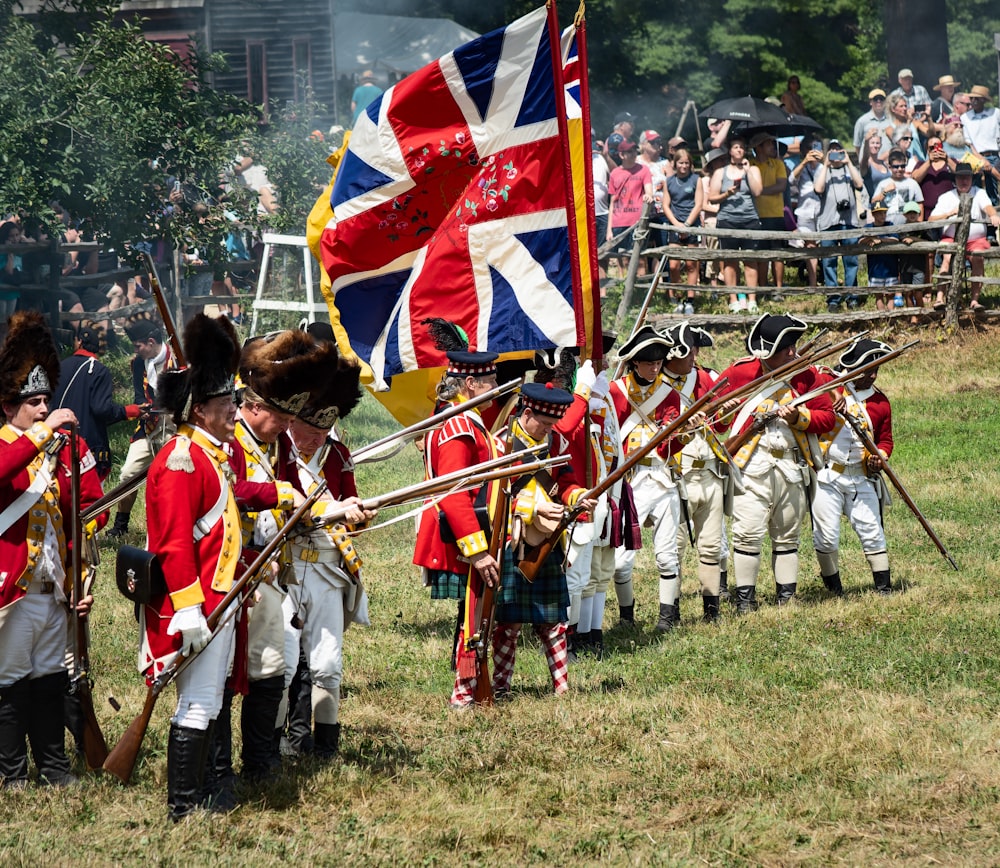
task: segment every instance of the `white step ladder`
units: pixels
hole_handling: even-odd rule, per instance
[[[325,301],[316,302],[315,297],[312,268],[314,262],[305,237],[272,233],[264,233],[262,238],[264,245],[261,266],[253,308],[250,335],[257,335],[258,312],[264,310],[303,312],[308,323],[316,322],[316,314],[328,314],[328,308]],[[306,302],[301,302],[263,298],[273,247],[297,247],[302,249],[304,278],[306,293]]]

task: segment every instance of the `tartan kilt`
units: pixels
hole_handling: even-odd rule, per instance
[[[443,570],[427,569],[427,583],[431,590],[431,600],[447,599],[458,600],[464,600],[467,588],[468,574],[461,574]]]
[[[504,552],[501,589],[497,597],[495,621],[501,623],[553,624],[567,620],[567,610],[570,603],[564,571],[562,567],[563,555],[561,547],[555,549],[542,565],[534,581],[530,584],[515,566],[511,550],[508,546]]]

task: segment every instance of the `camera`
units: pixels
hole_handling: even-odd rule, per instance
[[[829,157],[831,161],[844,161],[846,158],[846,152],[842,150],[835,150],[829,152]]]
[[[914,107],[914,111],[918,113],[923,113],[927,112],[929,107],[928,104],[915,104]]]
[[[851,203],[849,199],[843,198],[845,199],[837,199],[837,210],[840,211],[849,209],[851,207]]]

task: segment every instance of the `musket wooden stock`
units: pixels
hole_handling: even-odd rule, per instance
[[[178,652],[161,674],[154,679],[147,689],[147,695],[141,712],[133,721],[108,755],[102,766],[104,770],[125,784],[129,783],[158,697],[187,662],[195,658],[197,654],[187,657]],[[293,512],[271,540],[264,547],[247,570],[233,585],[206,620],[214,638],[216,629],[232,604],[242,599],[256,587],[264,571],[296,526],[328,488],[325,480],[320,482],[300,506]]]
[[[708,409],[712,410],[721,403],[722,399],[716,398],[716,393],[728,384],[728,379],[721,378],[686,410],[657,431],[646,445],[631,452],[626,460],[600,483],[582,494],[578,500],[578,505],[581,501],[596,499],[627,475],[644,457],[655,449],[695,415]],[[562,535],[584,510],[576,506],[565,511],[557,527],[547,539],[536,546],[524,545],[524,556],[518,563],[518,568],[527,581],[532,582]]]
[[[88,768],[92,770],[101,768],[108,755],[108,748],[97,718],[93,702],[89,665],[89,638],[88,617],[78,613],[75,607],[83,597],[83,555],[84,535],[80,504],[80,462],[78,425],[70,424],[72,525],[71,532],[71,565],[73,589],[69,616],[72,620],[72,628],[74,655],[73,672],[70,682],[70,691],[78,700],[83,720],[83,751]]]
[[[958,565],[928,521],[916,504],[885,457],[882,456],[874,440],[857,419],[847,412],[838,414],[850,425],[868,452],[881,458],[882,464],[882,470],[891,482],[900,496],[917,519],[920,524],[939,551],[955,570],[959,570]]]
[[[93,503],[90,507],[83,511],[81,517],[84,525],[113,507],[122,500],[138,490],[144,483],[148,474],[148,467],[143,469],[136,475],[125,481],[120,483]]]
[[[169,309],[163,289],[159,280],[154,258],[148,253],[143,253],[147,268],[150,283],[161,319],[177,363],[178,367],[187,367],[184,353],[174,320]]]

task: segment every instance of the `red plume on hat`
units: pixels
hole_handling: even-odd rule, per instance
[[[59,356],[50,330],[43,314],[36,311],[21,311],[13,314],[8,321],[8,332],[0,352],[0,402],[7,404],[16,404],[40,394],[52,395],[58,383],[60,367]]]

